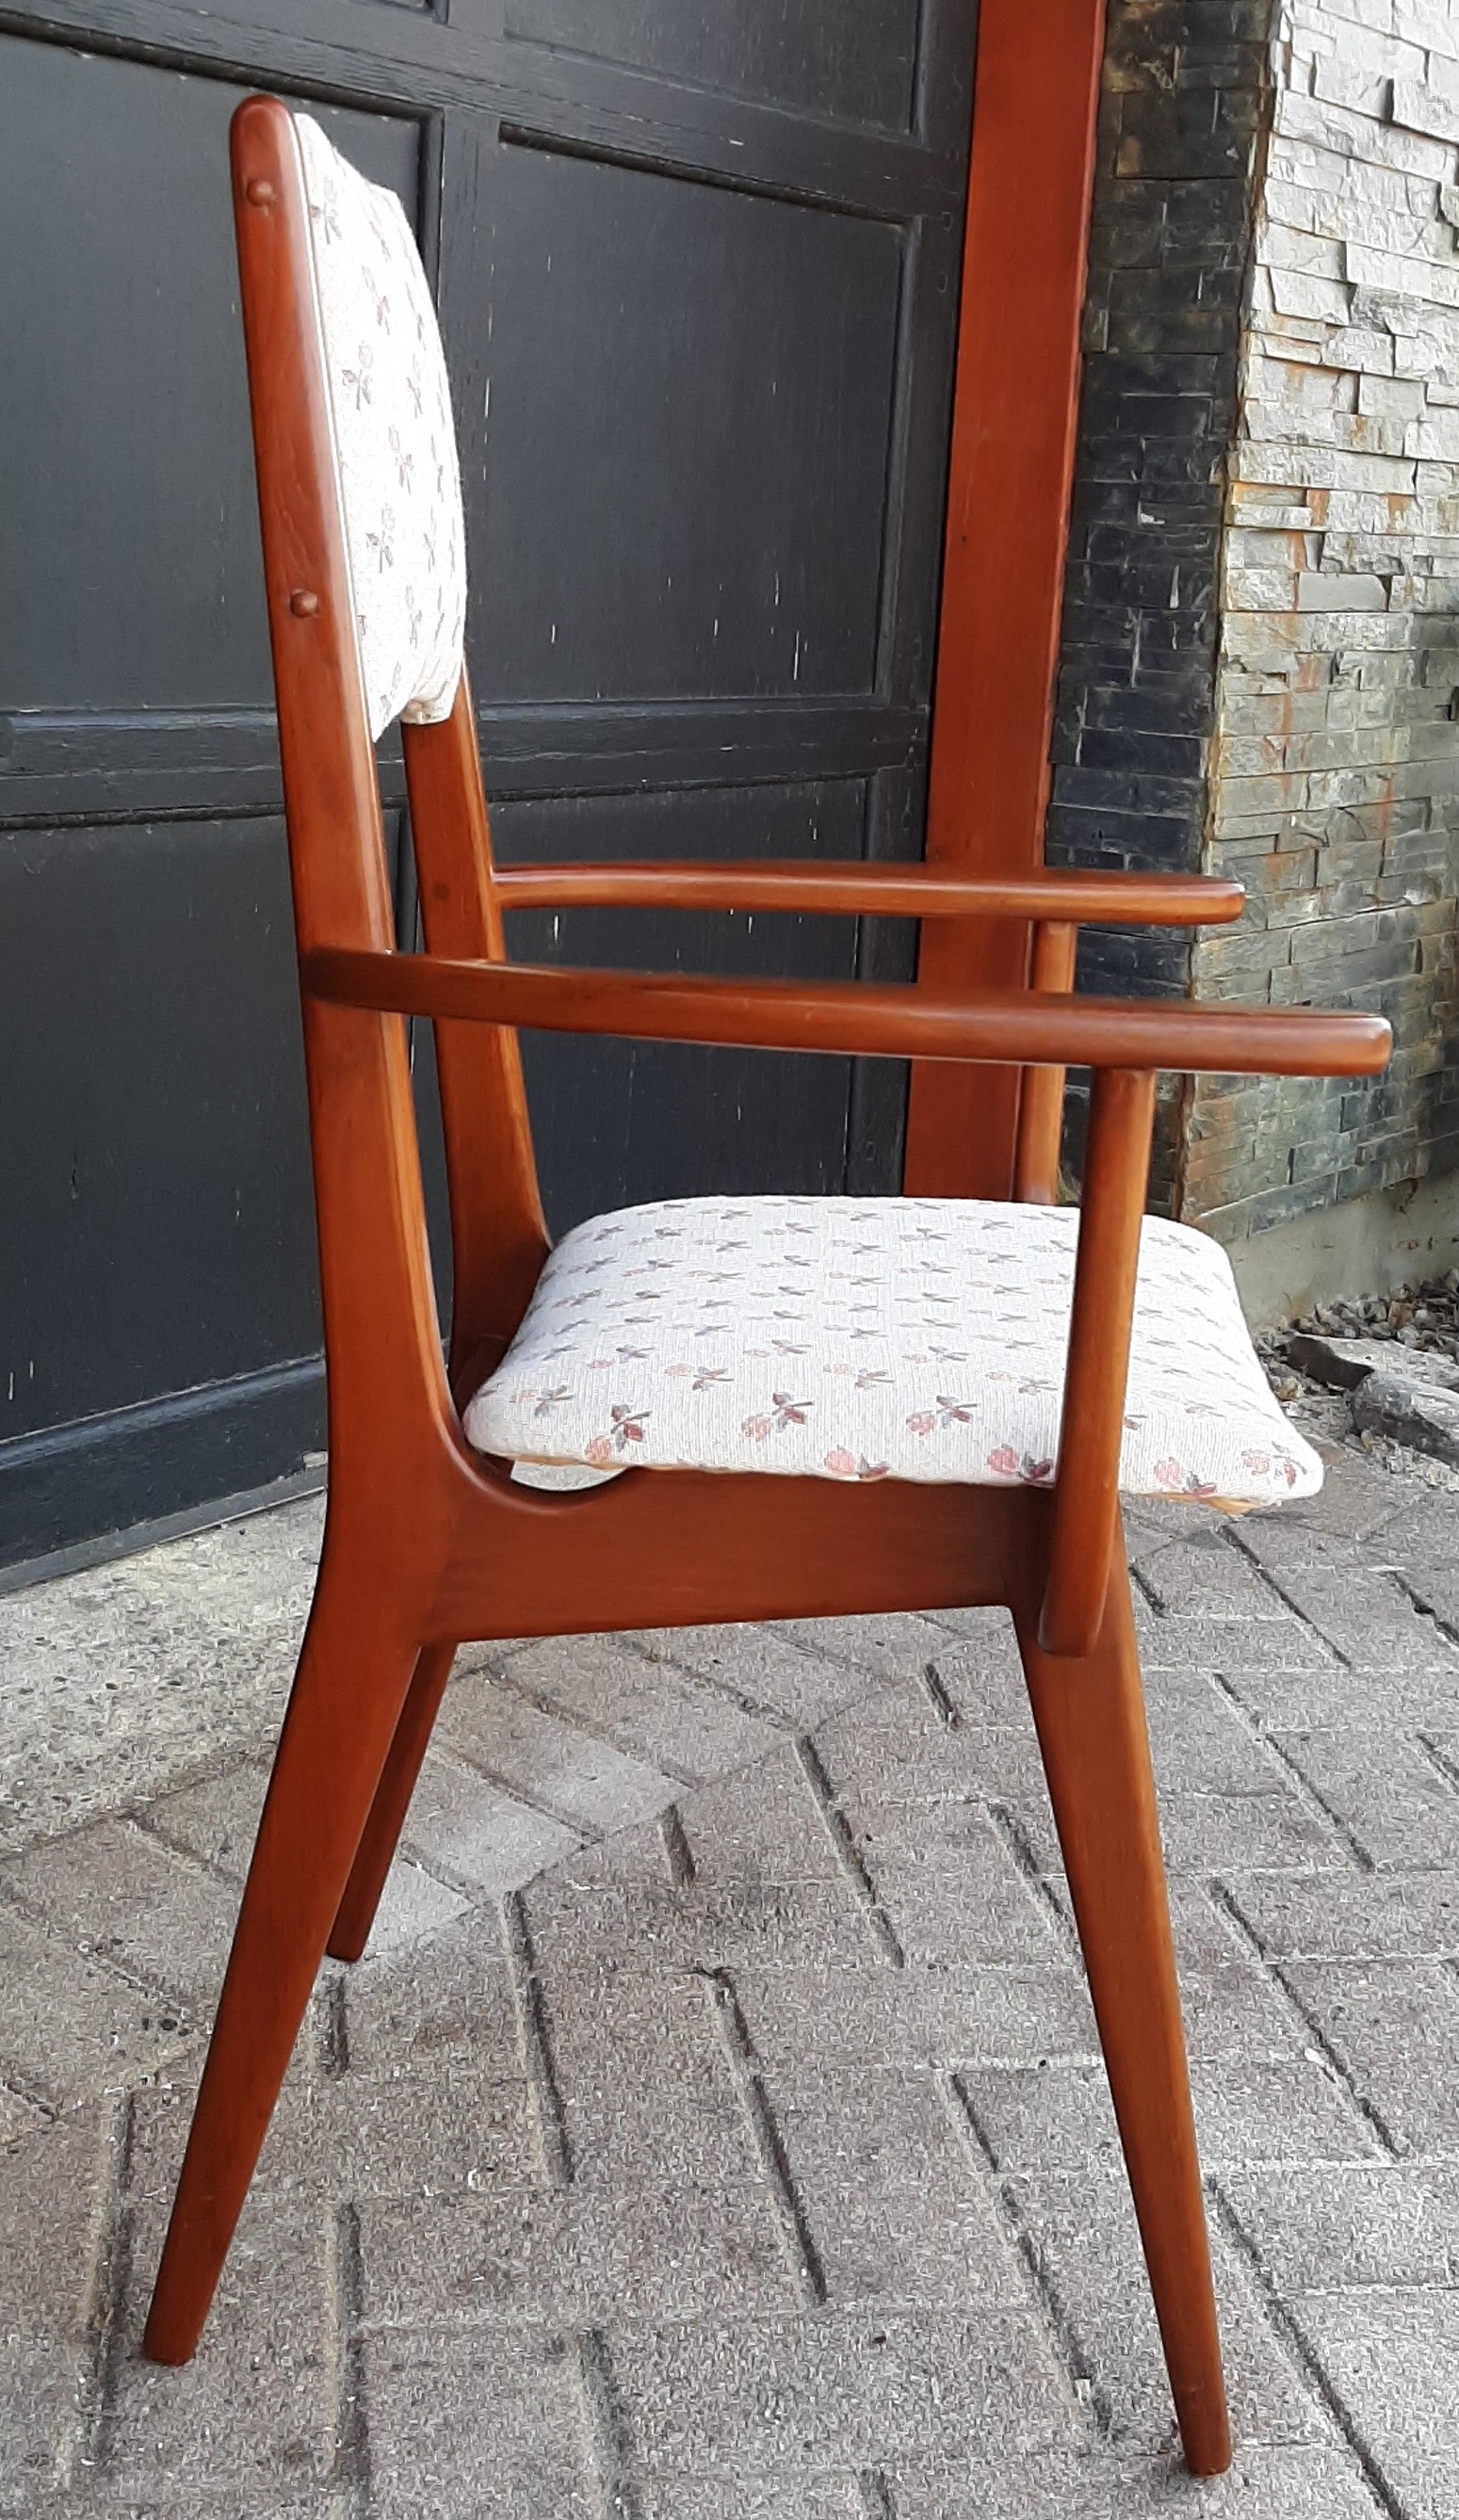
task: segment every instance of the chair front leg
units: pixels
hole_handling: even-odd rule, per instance
[[[1230,2463],[1231,2444],[1163,1867],[1128,1579],[1121,1549],[1110,1575],[1103,1628],[1093,1650],[1081,1658],[1049,1655],[1039,1644],[1032,1613],[1015,1613],[1020,1646],[1144,2249],[1187,2463],[1196,2475],[1217,2475]]]
[[[391,1626],[363,1569],[351,1568],[326,1539],[325,1555],[249,1873],[144,2339],[147,2356],[169,2364],[189,2360],[201,2334],[391,1742],[416,1660],[415,1646]]]

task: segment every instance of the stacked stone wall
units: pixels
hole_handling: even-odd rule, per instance
[[[1209,766],[1208,862],[1246,880],[1253,908],[1242,928],[1199,943],[1192,969],[1197,994],[1374,1008],[1391,1018],[1398,1046],[1389,1076],[1371,1083],[1203,1085],[1193,1098],[1183,1157],[1183,1206],[1231,1239],[1459,1162],[1455,911],[1459,781],[1459,22],[1435,0],[1282,0],[1272,30],[1271,123],[1259,165],[1251,278],[1222,547],[1215,741]]]

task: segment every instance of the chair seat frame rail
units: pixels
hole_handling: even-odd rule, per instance
[[[242,1905],[146,2334],[149,2355],[177,2363],[196,2347],[321,1959],[362,1953],[458,1643],[471,1640],[997,1603],[1013,1613],[1111,2085],[1186,2456],[1199,2474],[1229,2463],[1230,2437],[1117,1488],[1120,1429],[1157,1071],[1371,1075],[1389,1057],[1388,1026],[1367,1015],[1100,1002],[1071,994],[1079,924],[1229,922],[1243,912],[1239,886],[1198,878],[1048,873],[1009,883],[935,870],[662,864],[496,870],[466,678],[444,722],[402,730],[426,950],[397,951],[310,281],[308,220],[289,113],[276,100],[251,99],[234,117],[233,185],[298,949],[326,1335],[331,1481],[320,1573]],[[1024,1071],[1015,1184],[1020,1199],[1055,1198],[1065,1068],[1089,1067],[1093,1081],[1060,1451],[1053,1490],[902,1485],[642,1469],[578,1495],[540,1495],[466,1444],[459,1412],[512,1342],[548,1254],[518,1044],[519,1027],[821,1053],[1016,1064]],[[959,999],[917,990],[530,968],[506,960],[507,910],[589,904],[1022,920],[1030,937],[1028,989]],[[433,1295],[408,1060],[407,1017],[435,1024],[456,1293],[447,1359]]]

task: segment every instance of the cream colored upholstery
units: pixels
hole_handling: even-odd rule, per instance
[[[448,379],[435,312],[413,236],[396,196],[364,180],[335,149],[311,117],[294,115],[309,213],[313,267],[367,714],[376,739],[397,717],[433,723],[449,715],[462,671],[466,586],[462,496]]]
[[[767,1197],[670,1201],[601,1216],[578,1226],[553,1252],[514,1344],[466,1411],[466,1432],[479,1450],[516,1461],[609,1470],[637,1466],[998,1485],[1050,1483],[1056,1464],[1078,1218],[1075,1210],[968,1201]],[[1224,1251],[1195,1230],[1151,1218],[1144,1226],[1121,1462],[1122,1490],[1250,1507],[1315,1492],[1323,1476],[1317,1455],[1286,1421],[1254,1356]]]

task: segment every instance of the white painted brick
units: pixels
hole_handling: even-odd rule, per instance
[[[1382,251],[1351,241],[1343,248],[1346,278],[1355,284],[1391,294],[1452,306],[1459,305],[1459,262],[1448,263]]]
[[[1425,408],[1424,386],[1416,380],[1392,380],[1364,375],[1359,378],[1357,389],[1357,409],[1364,416],[1409,420],[1417,418]]]

